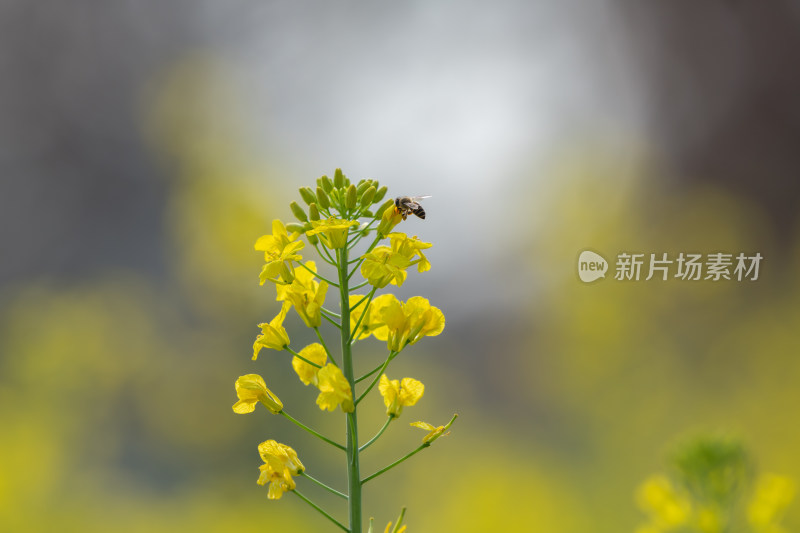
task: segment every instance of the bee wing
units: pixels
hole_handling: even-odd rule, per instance
[[[432,197],[429,195],[425,196],[416,196],[410,197],[411,201],[416,203],[423,199]]]

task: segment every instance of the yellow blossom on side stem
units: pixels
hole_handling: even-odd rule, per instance
[[[304,471],[304,467],[297,456],[296,452],[290,447],[269,439],[258,446],[259,453],[264,463],[259,467],[260,473],[257,483],[261,485],[269,484],[268,499],[280,499],[284,492],[295,489],[296,485],[291,475],[298,475]]]
[[[329,363],[319,370],[317,375],[318,379],[318,386],[320,393],[316,401],[317,405],[323,410],[334,411],[340,404],[343,412],[353,412],[354,408],[351,389],[347,380],[342,373],[340,369],[333,364]]]
[[[301,381],[306,385],[312,384],[316,386],[319,384],[318,375],[320,368],[315,367],[307,363],[301,359],[295,356],[292,360],[292,364],[293,368],[298,375]],[[317,364],[321,367],[327,362],[327,354],[323,346],[318,343],[314,343],[302,349],[299,353],[304,358]]]
[[[264,380],[260,375],[254,374],[249,374],[240,377],[236,380],[235,385],[236,392],[239,399],[233,406],[233,411],[239,414],[246,414],[254,411],[256,402],[261,402],[268,410],[274,414],[280,413],[283,408],[282,402],[267,388]]]
[[[392,522],[389,522],[386,527],[384,533],[391,533],[393,532],[392,527]],[[397,529],[396,533],[404,533],[407,529],[407,527],[408,526],[404,525]]]
[[[281,311],[273,320],[268,323],[263,323],[258,325],[262,330],[262,334],[257,337],[253,347],[254,351],[252,359],[256,360],[259,352],[264,347],[276,350],[281,350],[291,342],[283,325],[288,310],[291,306],[288,302],[284,302]]]
[[[419,428],[430,432],[423,438],[423,443],[431,443],[442,435],[447,428],[447,426],[434,426],[426,422],[420,421],[410,423],[411,426]]]
[[[324,303],[328,287],[328,282],[317,282],[313,273],[302,267],[295,272],[295,276],[293,282],[289,284],[277,284],[277,300],[288,302],[293,306],[300,317],[308,327],[312,328],[321,326],[321,308]],[[317,271],[315,261],[308,261],[305,265],[313,272]]]
[[[351,335],[360,319],[358,334],[355,338],[362,339],[369,337],[377,329],[384,326],[380,313],[382,308],[396,298],[390,294],[384,294],[374,298],[368,305],[364,295],[351,295],[349,300],[351,308],[350,319],[351,325]],[[361,301],[360,305],[353,310],[352,307]],[[363,319],[360,317],[366,312]]]
[[[386,209],[385,210],[382,215],[381,220],[377,229],[378,234],[382,237],[388,236],[392,229],[396,226],[403,220],[402,215],[397,209],[397,208],[393,206]]]
[[[324,245],[330,249],[338,249],[346,247],[349,228],[355,226],[359,226],[359,222],[340,219],[331,218],[325,220],[311,221],[313,229],[306,232],[306,236],[318,234]]]
[[[402,381],[395,380],[391,380],[384,374],[380,377],[379,390],[383,398],[387,408],[386,415],[394,417],[399,417],[404,406],[414,406],[424,393],[424,385],[420,382],[412,378],[403,378]]]
[[[441,310],[431,305],[427,299],[417,296],[411,298],[405,303],[399,301],[392,294],[392,299],[387,301],[385,305],[380,309],[381,321],[384,325],[374,330],[374,336],[380,340],[386,340],[388,349],[392,351],[400,351],[408,344],[413,344],[425,336],[437,336],[443,331],[445,324],[445,318]]]
[[[412,263],[409,259],[397,253],[393,252],[391,248],[384,246],[378,246],[369,253],[365,254],[360,270],[363,277],[373,286],[377,288],[382,288],[391,283],[401,287],[407,276],[406,270]]]
[[[288,234],[284,224],[276,218],[272,224],[273,231],[272,235],[264,235],[257,240],[254,246],[255,250],[264,252],[266,262],[259,277],[261,286],[268,279],[273,279],[280,275],[283,280],[288,283],[293,280],[293,270],[292,261],[300,261],[302,257],[297,252],[304,247],[304,242],[298,240],[299,233]]]
[[[415,236],[410,238],[404,233],[389,233],[390,242],[392,251],[408,259],[413,264],[417,264],[418,268],[418,272],[424,272],[431,269],[431,265],[421,250],[432,247],[431,243],[424,242],[420,240]],[[419,258],[414,260],[415,255]]]

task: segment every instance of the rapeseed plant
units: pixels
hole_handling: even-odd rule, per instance
[[[273,440],[264,441],[257,447],[262,460],[257,484],[268,485],[268,499],[280,499],[284,493],[291,492],[307,503],[340,529],[352,533],[362,533],[362,491],[367,482],[400,464],[431,444],[446,432],[456,419],[455,414],[446,425],[435,426],[426,422],[415,422],[410,425],[429,431],[417,448],[368,476],[361,477],[359,454],[382,436],[392,421],[400,416],[403,408],[415,405],[424,395],[425,386],[415,379],[390,380],[385,372],[391,361],[409,346],[428,336],[440,335],[445,325],[445,315],[425,298],[417,296],[402,302],[389,292],[376,296],[376,291],[390,285],[401,286],[407,279],[409,266],[421,273],[429,270],[431,265],[424,253],[432,244],[393,230],[405,218],[392,199],[384,200],[388,189],[374,180],[362,180],[355,185],[337,168],[333,180],[325,176],[318,179],[316,188],[304,187],[299,191],[307,209],[292,201],[289,207],[299,222],[287,223],[274,219],[271,234],[260,237],[255,244],[255,251],[264,251],[265,263],[259,276],[260,285],[271,282],[282,305],[279,314],[269,322],[260,324],[261,332],[254,344],[253,361],[264,348],[292,354],[291,364],[302,383],[320,389],[316,402],[322,411],[333,412],[340,408],[345,418],[345,445],[323,435],[286,413],[283,403],[268,389],[265,380],[255,373],[239,377],[234,385],[239,400],[233,406],[234,413],[245,414],[253,412],[259,402],[271,413],[281,415],[327,444],[344,451],[347,468],[347,494],[343,493],[310,476],[291,447]],[[387,420],[370,440],[360,445],[358,429],[358,407],[377,383],[386,409]],[[299,476],[347,501],[349,521],[347,526],[296,489]],[[355,376],[353,348],[355,342],[371,337],[385,342],[388,354],[380,365],[361,376]],[[314,330],[319,341],[296,351],[283,325],[292,307],[306,326]],[[337,276],[324,277],[314,261],[305,260],[300,252],[307,248],[301,236],[316,250],[321,261],[335,269]],[[319,329],[324,318],[339,331],[338,353],[330,349]],[[394,524],[389,522],[384,531],[404,532],[404,507]],[[332,288],[339,292],[339,313],[325,305]],[[374,238],[363,253],[352,252],[360,242],[374,234]],[[358,271],[365,280],[356,284],[352,279]],[[353,292],[371,286],[366,295]],[[379,244],[388,238],[388,246]],[[374,531],[371,518],[369,532]]]

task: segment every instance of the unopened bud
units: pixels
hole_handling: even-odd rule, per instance
[[[375,196],[373,200],[374,203],[380,202],[384,197],[386,193],[388,190],[387,186],[381,186],[377,191]]]
[[[333,183],[336,188],[340,188],[344,186],[345,184],[344,176],[340,167],[335,170]]]
[[[309,206],[309,219],[314,221],[319,220],[320,220],[320,216],[316,203],[311,203]]]
[[[299,189],[299,191],[301,196],[304,201],[309,205],[317,201],[316,197],[311,189],[307,187],[303,187]]]
[[[357,189],[355,185],[351,184],[347,189],[345,195],[345,207],[351,210],[355,208],[357,204]]]
[[[323,188],[318,187],[316,191],[317,201],[318,201],[318,205],[324,209],[328,209],[330,206],[330,201],[328,196]]]
[[[361,206],[365,207],[371,205],[376,193],[376,190],[374,186],[369,186],[361,195]]]
[[[292,211],[296,218],[302,222],[307,222],[308,220],[307,214],[305,212],[297,203],[293,201],[290,205]]]

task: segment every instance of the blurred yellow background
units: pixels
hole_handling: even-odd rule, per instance
[[[444,334],[410,347],[392,364],[391,377],[413,376],[426,384],[426,394],[363,458],[362,473],[379,468],[418,444],[421,434],[404,423],[423,419],[440,425],[460,414],[448,437],[366,486],[365,513],[383,527],[406,504],[409,531],[632,532],[644,520],[633,495],[644,479],[663,468],[663,452],[675,438],[695,432],[728,431],[740,435],[762,470],[800,479],[800,386],[800,233],[797,141],[800,77],[784,52],[798,45],[798,10],[733,1],[713,6],[627,6],[585,2],[485,5],[418,2],[390,6],[349,3],[316,6],[191,3],[93,6],[88,0],[40,11],[15,0],[0,9],[3,22],[0,165],[0,531],[327,531],[329,525],[295,497],[272,502],[257,484],[258,443],[269,438],[292,445],[312,475],[343,489],[345,464],[283,418],[232,413],[236,376],[259,372],[294,415],[330,435],[344,434],[340,413],[322,413],[293,373],[286,354],[271,352],[250,361],[257,323],[270,320],[279,309],[271,287],[257,285],[263,257],[252,246],[277,217],[289,222],[297,189],[340,166],[352,180],[375,177],[394,195],[429,195],[426,221],[408,219],[400,229],[431,243],[429,273],[412,272],[398,296],[424,295],[448,317]],[[764,257],[758,281],[614,281],[581,284],[576,273],[577,254],[588,247],[613,260],[617,253],[759,253]],[[361,422],[365,436],[381,426],[384,408],[376,393]],[[357,345],[356,354],[371,369],[384,348],[373,340]],[[288,331],[301,347],[314,337],[290,314]],[[800,504],[793,505],[782,522],[788,532],[800,529]],[[341,502],[303,487],[332,510]]]

